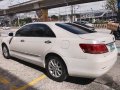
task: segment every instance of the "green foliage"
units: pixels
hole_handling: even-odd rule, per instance
[[[111,10],[115,13],[119,12],[118,11],[117,4],[117,0],[106,0],[106,8],[107,10]]]
[[[94,24],[104,24],[109,23],[107,21],[103,20],[96,20]]]
[[[18,23],[19,22],[20,26],[22,26],[28,23],[31,23],[32,21],[32,19],[30,18],[26,18],[22,19],[19,19],[19,20],[18,22],[18,19],[16,19],[12,22],[12,25],[15,26],[19,26]]]

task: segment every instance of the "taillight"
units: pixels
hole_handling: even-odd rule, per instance
[[[80,44],[80,46],[84,53],[96,54],[100,54],[108,52],[108,50],[105,44]]]

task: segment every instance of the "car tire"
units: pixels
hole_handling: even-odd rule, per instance
[[[2,46],[2,51],[4,58],[9,59],[10,59],[10,56],[8,47],[5,45]]]
[[[49,56],[46,61],[46,69],[48,77],[55,81],[60,82],[64,81],[64,79],[65,81],[68,76],[67,69],[65,64],[61,58],[57,56]]]

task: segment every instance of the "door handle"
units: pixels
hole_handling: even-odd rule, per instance
[[[21,40],[21,42],[26,42],[23,40]]]
[[[47,44],[53,43],[49,40],[44,42],[46,43]]]

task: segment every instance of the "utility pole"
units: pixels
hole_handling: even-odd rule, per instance
[[[69,4],[67,0],[65,0],[66,7],[67,6],[69,6]],[[67,17],[67,22],[69,20],[69,16],[66,11]]]
[[[73,22],[73,18],[74,12],[74,7],[75,6],[71,5],[71,22]]]
[[[60,7],[59,10],[59,22],[61,20],[60,15]]]
[[[94,22],[95,18],[95,16],[93,8],[91,8],[92,13],[91,17],[92,15],[92,24]]]

